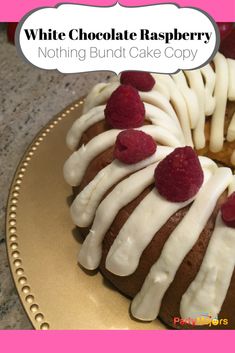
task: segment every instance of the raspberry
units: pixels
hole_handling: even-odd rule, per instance
[[[150,91],[153,87],[155,85],[155,81],[151,74],[146,72],[132,71],[126,71],[121,74],[120,82],[123,84],[128,84],[136,88],[137,90],[142,91]]]
[[[225,22],[218,22],[217,25],[219,29],[220,33],[220,38],[222,42],[231,32],[233,28],[233,23]]]
[[[170,201],[175,202],[182,202],[187,200],[193,197],[197,193],[201,186],[203,182],[204,175],[198,158],[196,154],[192,148],[188,146],[181,148],[176,148],[175,150],[159,163],[155,170],[155,184],[160,194],[165,198]]]
[[[13,44],[15,43],[15,34],[16,28],[18,24],[18,22],[10,22],[9,24],[8,22],[7,29],[7,33],[8,41]]]
[[[145,116],[145,110],[144,105],[140,98],[138,91],[134,88],[128,85],[121,85],[113,92],[108,101],[104,112],[106,121],[114,128],[123,129],[140,127],[143,124]]]
[[[235,28],[233,28],[231,32],[222,40],[220,45],[220,49],[219,49],[222,54],[227,58],[235,59]]]
[[[235,228],[235,192],[233,192],[222,205],[221,208],[221,212],[222,218],[225,224],[230,227]]]
[[[114,150],[114,157],[120,161],[126,164],[133,164],[141,161],[155,153],[157,147],[155,142],[151,136],[141,131],[137,130],[130,129],[120,132],[117,137]]]

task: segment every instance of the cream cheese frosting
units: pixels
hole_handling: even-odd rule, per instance
[[[162,144],[152,156],[136,164],[126,165],[116,160],[99,171],[92,181],[78,194],[71,206],[71,215],[74,223],[80,227],[91,227],[89,232],[81,247],[78,260],[83,267],[93,271],[99,266],[102,255],[102,243],[105,235],[120,210],[144,191],[145,188],[153,184],[153,174],[157,164],[177,147],[189,145],[197,149],[205,148],[205,122],[207,116],[211,116],[210,147],[211,152],[221,151],[225,140],[231,142],[235,140],[235,113],[230,121],[226,137],[224,130],[226,105],[228,100],[235,101],[235,60],[227,59],[219,52],[214,58],[212,66],[208,64],[197,70],[181,72],[173,75],[152,74],[157,82],[150,92],[138,92],[145,106],[146,120],[150,123],[138,129],[151,135],[158,143]],[[121,228],[108,253],[105,266],[111,272],[120,276],[127,276],[133,273],[138,266],[141,255],[157,232],[176,211],[190,204],[189,211],[173,231],[164,246],[160,257],[152,267],[141,289],[131,304],[131,311],[134,317],[143,320],[154,320],[158,315],[163,297],[184,258],[194,245],[210,216],[220,195],[227,189],[231,192],[235,191],[235,180],[229,168],[218,167],[213,161],[205,157],[199,157],[204,175],[204,184],[194,198],[182,203],[169,202],[159,195],[155,187],[144,197]],[[196,277],[184,294],[181,301],[180,310],[182,317],[193,317],[196,312],[209,311],[215,318],[220,311],[229,286],[235,263],[235,230],[226,226],[223,222],[219,213],[204,259]],[[91,126],[105,119],[104,114],[105,104],[112,93],[120,84],[119,77],[115,77],[111,83],[97,84],[87,96],[83,115],[75,121],[67,136],[67,145],[74,151],[64,165],[64,175],[67,182],[74,187],[80,184],[91,161],[103,152],[114,145],[117,136],[121,130],[111,129],[96,136],[76,151],[83,133]],[[235,151],[231,157],[231,162],[235,166]],[[155,209],[163,211],[156,216]]]

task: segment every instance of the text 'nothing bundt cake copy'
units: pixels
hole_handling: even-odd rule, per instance
[[[99,268],[103,275],[121,292],[132,299],[130,309],[132,316],[138,320],[151,321],[158,317],[168,326],[176,328],[235,328],[235,178],[233,171],[235,160],[235,61],[218,52],[212,62],[199,69],[171,74],[152,74],[144,72],[124,72],[107,83],[99,83],[91,90],[85,101],[83,115],[74,122],[67,135],[67,144],[73,152],[64,165],[64,178],[74,189],[74,200],[71,206],[71,217],[85,239],[79,253],[78,261],[83,268],[90,270]]]

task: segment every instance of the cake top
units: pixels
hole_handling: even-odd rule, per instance
[[[158,314],[162,299],[184,258],[194,245],[210,217],[221,194],[227,190],[230,196],[218,214],[215,226],[202,264],[196,277],[182,298],[180,307],[182,317],[192,316],[196,312],[203,311],[205,307],[216,317],[225,298],[234,266],[235,232],[233,228],[234,216],[232,211],[234,203],[235,179],[230,168],[218,167],[212,159],[202,156],[198,157],[194,151],[206,147],[206,137],[205,133],[206,117],[210,117],[210,150],[215,153],[223,150],[224,143],[235,140],[235,118],[234,113],[228,125],[226,137],[224,133],[227,101],[235,101],[235,61],[218,53],[215,57],[212,65],[207,65],[197,70],[181,72],[173,75],[151,74],[151,83],[148,74],[143,81],[145,85],[139,86],[140,77],[129,73],[115,78],[109,83],[97,84],[86,98],[83,115],[75,121],[67,136],[67,143],[70,148],[76,150],[84,132],[92,126],[106,119],[108,127],[72,154],[65,164],[64,173],[66,181],[71,185],[75,186],[80,184],[90,163],[106,150],[114,146],[114,158],[108,165],[104,166],[76,197],[71,207],[71,215],[74,223],[80,227],[89,227],[90,230],[81,248],[79,259],[80,264],[88,269],[94,269],[99,266],[102,255],[102,243],[105,235],[119,211],[144,191],[148,186],[155,185],[134,210],[121,228],[110,249],[106,259],[106,269],[119,276],[130,276],[137,269],[141,255],[154,236],[173,214],[184,207],[191,205],[187,213],[170,235],[165,244],[158,260],[152,267],[140,291],[134,299],[131,308],[133,316],[143,320],[153,320]],[[230,161],[234,164],[234,151]]]

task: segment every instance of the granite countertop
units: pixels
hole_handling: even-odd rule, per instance
[[[75,99],[85,95],[93,85],[99,81],[104,81],[109,77],[109,73],[105,72],[100,72],[81,74],[69,74],[65,75],[55,71],[46,71],[38,69],[24,62],[17,54],[14,46],[8,43],[6,39],[5,27],[2,23],[0,26],[0,77],[1,81],[0,90],[0,163],[1,167],[0,172],[0,219],[0,329],[31,329],[32,326],[23,309],[14,286],[10,273],[6,251],[5,232],[5,214],[7,198],[11,182],[16,168],[25,150],[36,134],[52,117]]]

